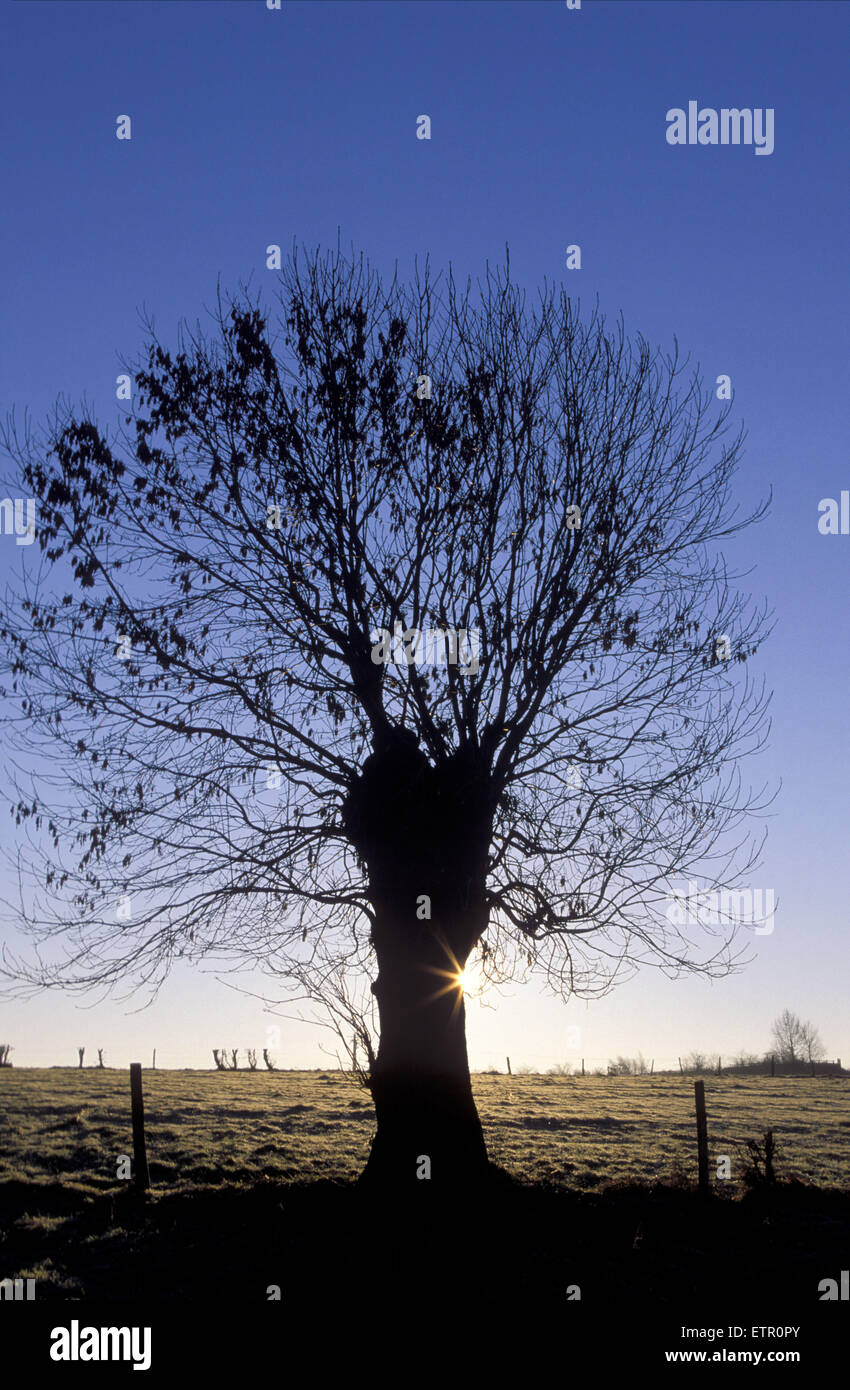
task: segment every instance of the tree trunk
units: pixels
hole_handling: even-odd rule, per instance
[[[465,964],[427,932],[417,933],[417,946],[399,958],[398,952],[379,951],[379,975],[373,986],[380,1018],[380,1043],[371,1079],[378,1128],[363,1179],[411,1189],[426,1184],[460,1186],[486,1173],[487,1157],[483,1133],[472,1093],[465,1035],[465,1013],[462,989],[457,980],[457,967]]]
[[[380,1021],[380,1043],[370,1077],[378,1127],[363,1180],[413,1191],[474,1183],[488,1172],[486,1147],[471,1088],[465,1034],[465,1011],[459,974],[487,925],[485,878],[492,812],[488,784],[469,755],[458,755],[435,769],[407,736],[402,735],[367,759],[362,773],[348,795],[344,815],[350,839],[368,868],[375,919],[372,936],[379,970],[373,986]]]

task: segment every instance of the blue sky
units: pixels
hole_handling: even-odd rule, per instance
[[[838,3],[755,0],[584,0],[579,12],[556,0],[299,3],[269,13],[263,0],[2,0],[2,159],[0,401],[41,418],[59,395],[91,401],[104,423],[115,419],[118,353],[133,358],[141,341],[139,310],[150,310],[163,337],[213,304],[217,285],[274,282],[264,262],[267,244],[352,244],[384,272],[409,273],[416,255],[474,276],[510,249],[513,278],[531,288],[552,280],[666,348],[675,335],[710,380],[728,372],[748,437],[737,494],[744,509],[774,488],[770,519],[727,548],[749,591],[775,609],[777,630],[756,664],[774,693],[771,746],[748,771],[755,784],[781,785],[756,886],[776,891],[775,932],[754,939],[756,958],[744,973],[722,981],[669,981],[648,970],[598,1003],[562,1005],[525,986],[468,1010],[471,1064],[589,1062],[639,1050],[662,1066],[694,1047],[721,1053],[766,1048],[771,1019],[786,1005],[819,1024],[829,1054],[849,1063],[847,783],[850,760],[850,537],[818,533],[818,501],[849,488],[847,63],[850,9]],[[18,1064],[72,1062],[83,1041],[118,1065],[158,1047],[161,1065],[207,1065],[212,1045],[267,1046],[268,1015],[207,972],[176,973],[152,1008],[55,997],[0,1004],[0,1038],[13,1043]],[[669,146],[665,112],[691,100],[703,107],[773,108],[776,146],[768,157],[747,146]],[[321,1032],[279,1019],[281,1065],[322,1065]],[[27,564],[27,549],[0,535],[3,577]],[[116,117],[131,115],[132,141],[116,140]],[[582,269],[565,269],[566,245],[581,246]],[[431,140],[415,138],[420,114],[431,117]]]

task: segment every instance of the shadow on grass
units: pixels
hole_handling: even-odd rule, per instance
[[[687,1187],[617,1186],[595,1193],[521,1184],[494,1166],[489,1184],[470,1195],[451,1198],[423,1181],[407,1195],[386,1194],[332,1181],[172,1187],[139,1197],[125,1185],[104,1193],[71,1184],[6,1180],[0,1184],[0,1278],[35,1275],[40,1299],[267,1300],[269,1286],[278,1286],[289,1306],[369,1306],[373,1297],[415,1298],[433,1291],[496,1308],[502,1299],[564,1310],[567,1286],[579,1285],[584,1302],[645,1308],[761,1302],[813,1305],[819,1281],[846,1266],[850,1239],[850,1192],[787,1183],[733,1201],[718,1194],[705,1201]]]

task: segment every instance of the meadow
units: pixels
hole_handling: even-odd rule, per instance
[[[364,1165],[375,1126],[369,1096],[341,1072],[144,1071],[147,1146],[152,1179],[158,1190],[196,1182],[354,1180]],[[475,1075],[472,1082],[492,1161],[522,1181],[585,1189],[625,1183],[681,1183],[697,1179],[693,1078],[680,1075],[613,1077]],[[36,1182],[59,1178],[94,1191],[115,1187],[119,1154],[132,1153],[128,1071],[95,1068],[17,1069],[0,1070],[0,1180],[16,1177]],[[705,1078],[711,1164],[722,1154],[730,1156],[731,1178],[721,1183],[731,1196],[742,1192],[745,1141],[772,1129],[778,1141],[777,1177],[825,1186],[850,1185],[850,1077],[789,1078],[712,1076]]]
[[[329,1264],[343,1282],[354,1278],[376,1228],[353,1184],[364,1165],[375,1124],[369,1098],[352,1078],[338,1072],[144,1071],[147,1147],[153,1193],[143,1201],[117,1176],[120,1155],[132,1155],[129,1073],[116,1069],[0,1070],[0,1277],[33,1274],[42,1296],[66,1298],[152,1294],[187,1297],[209,1294],[222,1268],[248,1270],[254,1291],[309,1275],[326,1280]],[[850,1229],[850,1077],[791,1078],[711,1076],[705,1078],[711,1172],[716,1198],[709,1213],[693,1192],[698,1174],[692,1076],[595,1077],[483,1074],[472,1078],[489,1150],[503,1187],[466,1218],[464,1233],[484,1271],[503,1263],[515,1288],[560,1291],[580,1267],[584,1279],[612,1288],[643,1289],[659,1300],[691,1278],[761,1281],[794,1278],[808,1291],[847,1247]],[[760,1139],[767,1128],[777,1136],[777,1190],[770,1199],[744,1182],[747,1139]],[[722,1154],[730,1159],[730,1179],[714,1176]],[[388,1216],[386,1240],[398,1239]]]

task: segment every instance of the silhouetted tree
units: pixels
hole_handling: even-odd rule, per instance
[[[42,573],[5,607],[14,736],[22,754],[74,769],[53,805],[45,778],[16,791],[17,821],[29,834],[21,849],[46,889],[23,902],[21,920],[37,939],[68,938],[66,963],[5,960],[14,986],[85,988],[135,978],[155,990],[176,958],[224,957],[263,967],[311,1000],[340,972],[354,984],[356,1018],[377,1020],[381,1040],[367,1072],[378,1125],[366,1173],[411,1184],[420,1154],[430,1155],[434,1182],[480,1174],[487,1157],[469,1080],[461,970],[474,952],[488,981],[538,974],[563,996],[600,994],[642,962],[721,975],[735,963],[731,934],[698,948],[665,912],[671,879],[700,871],[731,890],[754,861],[735,834],[753,803],[742,794],[737,763],[762,740],[764,704],[740,666],[757,648],[764,622],[729,586],[720,543],[762,514],[737,519],[729,497],[742,437],[727,441],[727,412],[674,352],[667,357],[546,287],[533,311],[505,271],[487,271],[478,296],[422,269],[407,288],[337,254],[292,258],[283,271],[278,320],[246,291],[218,304],[214,336],[184,328],[172,350],[153,331],[134,377],[132,412],[116,432],[62,405],[39,435],[9,419],[4,442],[38,508]],[[116,922],[116,901],[132,892],[133,918]],[[433,629],[432,666],[422,664],[421,632]]]
[[[224,1052],[217,1049],[213,1049],[213,1053],[215,1064],[217,1069],[222,1070],[226,1070],[226,1058]]]
[[[811,1063],[823,1060],[826,1056],[826,1049],[816,1026],[809,1021],[805,1021],[802,1026],[801,1040],[804,1055],[806,1060]]]
[[[263,1053],[263,1059],[267,1069],[271,1071],[275,1069],[275,1066],[270,1057],[268,1050],[264,1048]]]
[[[785,1009],[774,1021],[771,1033],[774,1054],[780,1062],[787,1063],[821,1060],[825,1055],[825,1049],[816,1026],[807,1021],[803,1021],[789,1009]]]
[[[78,1064],[79,1068],[82,1068],[84,1063],[84,1057],[85,1049],[85,1047],[78,1048]]]

